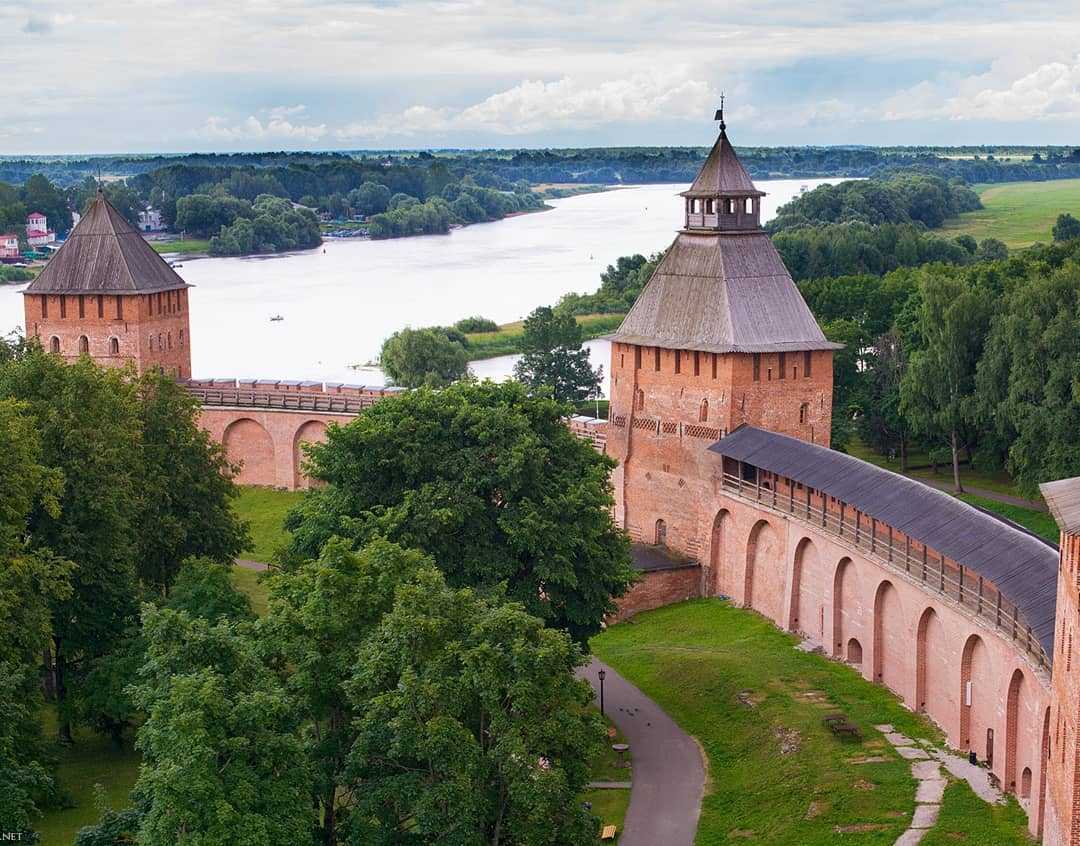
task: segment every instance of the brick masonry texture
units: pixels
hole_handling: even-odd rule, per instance
[[[178,289],[148,294],[128,295],[98,294],[66,294],[24,295],[25,328],[27,335],[39,338],[44,349],[56,352],[72,363],[84,352],[100,365],[114,368],[132,364],[140,374],[156,366],[179,379],[189,379],[191,375],[191,340],[188,309],[188,289]]]
[[[651,610],[666,605],[699,597],[701,593],[701,568],[697,563],[680,567],[643,573],[641,579],[622,597],[618,601],[618,610],[607,622],[611,624],[624,621],[643,611]]]

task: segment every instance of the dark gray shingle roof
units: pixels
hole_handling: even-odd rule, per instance
[[[1072,534],[1080,532],[1080,476],[1041,484],[1040,489],[1047,504],[1058,525],[1061,530]]]
[[[187,287],[186,283],[151,247],[145,240],[99,192],[97,199],[41,273],[23,292],[29,294],[55,293],[90,294],[99,293],[122,294],[139,294]]]
[[[971,506],[939,490],[842,453],[787,436],[744,425],[708,449],[720,455],[745,462],[796,481],[834,497],[887,524],[992,581],[1010,601],[1017,606],[1049,657],[1053,657],[1058,559],[1057,548],[1014,525]]]

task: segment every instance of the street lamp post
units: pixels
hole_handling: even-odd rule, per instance
[[[606,675],[605,669],[599,669],[598,675],[600,686],[599,694],[600,696],[600,711],[603,716],[605,714],[604,703],[604,682]]]

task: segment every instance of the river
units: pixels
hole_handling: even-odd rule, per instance
[[[620,256],[639,252],[647,255],[669,245],[682,218],[681,185],[647,185],[549,201],[554,210],[456,229],[449,234],[376,241],[330,240],[317,250],[270,257],[210,258],[185,261],[178,273],[195,288],[190,292],[193,372],[197,377],[305,379],[381,385],[382,372],[372,367],[353,367],[376,359],[383,339],[400,327],[451,323],[465,316],[481,315],[502,323],[522,318],[538,305],[554,304],[563,293],[596,291],[601,271]],[[814,186],[830,180],[773,180],[758,183],[768,195],[763,202],[763,219],[767,220],[804,185]],[[22,285],[0,287],[0,335],[23,323]],[[513,356],[472,363],[479,377],[505,378],[513,368]],[[595,363],[607,365],[608,342],[595,341],[588,344]],[[272,323],[269,317],[279,314],[285,319]]]

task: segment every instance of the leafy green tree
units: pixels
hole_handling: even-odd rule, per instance
[[[146,588],[167,593],[183,561],[195,555],[230,564],[251,541],[247,526],[239,520],[231,504],[239,492],[233,481],[237,468],[230,464],[224,450],[198,423],[199,405],[184,388],[165,375],[151,370],[138,380],[138,410],[141,427],[140,524],[153,530],[139,532],[137,540],[138,572]]]
[[[313,802],[319,822],[319,843],[334,846],[347,818],[349,793],[345,777],[347,757],[356,737],[355,713],[344,688],[351,676],[358,651],[392,604],[396,587],[430,562],[421,554],[377,538],[358,552],[352,552],[346,540],[330,539],[317,560],[307,561],[295,569],[277,573],[270,578],[269,614],[261,635],[279,651],[282,663],[290,668],[287,687],[304,716],[303,741],[313,775]]]
[[[588,351],[582,348],[582,329],[572,315],[545,307],[537,307],[524,322],[522,344],[523,354],[514,367],[514,377],[534,391],[548,390],[558,402],[576,402],[597,396],[600,386],[601,370],[591,368]]]
[[[893,331],[879,337],[874,343],[866,373],[865,401],[860,419],[860,434],[863,440],[874,447],[879,453],[889,455],[898,452],[901,473],[907,471],[907,450],[910,438],[910,428],[900,411],[901,385],[906,364],[906,355],[900,333]]]
[[[55,690],[61,716],[61,737],[70,740],[69,686],[77,684],[96,658],[110,653],[137,616],[139,589],[135,571],[136,524],[141,504],[138,492],[140,431],[137,393],[122,370],[99,368],[86,358],[70,366],[32,344],[23,356],[0,367],[0,395],[25,401],[42,440],[42,464],[61,473],[64,486],[57,499],[59,508],[35,507],[29,518],[30,548],[46,550],[74,563],[71,595],[52,604]]]
[[[188,558],[180,569],[168,599],[167,608],[185,612],[193,618],[203,618],[212,624],[223,619],[238,622],[255,620],[249,597],[234,586],[231,575],[234,565],[203,558]]]
[[[267,844],[312,844],[313,817],[310,800],[311,780],[299,735],[299,718],[278,676],[262,661],[248,626],[223,619],[213,625],[178,611],[147,608],[142,617],[148,656],[135,691],[136,704],[147,716],[139,730],[137,744],[144,757],[137,787],[148,805],[138,838],[139,846],[173,846],[178,843],[260,846]]]
[[[975,435],[970,424],[970,407],[974,401],[976,365],[981,357],[991,315],[991,307],[986,296],[959,273],[933,269],[923,274],[920,284],[921,303],[917,329],[923,345],[911,353],[901,386],[901,411],[916,432],[928,438],[945,440],[951,453],[954,487],[959,492],[963,491],[959,470],[959,453],[962,448],[970,449]]]
[[[384,212],[388,209],[391,198],[391,192],[389,188],[379,183],[369,181],[363,183],[357,188],[349,192],[347,199],[354,212],[367,216]]]
[[[450,339],[444,331],[437,328],[414,329],[406,327],[390,336],[383,344],[380,356],[380,366],[394,385],[412,388],[423,386],[442,387],[465,377],[468,372],[467,354],[462,344]]]
[[[830,341],[844,344],[844,348],[833,353],[833,400],[831,446],[835,449],[845,451],[853,435],[852,422],[855,416],[861,413],[864,401],[866,374],[866,351],[869,345],[869,339],[864,329],[856,321],[847,319],[836,319],[822,324],[822,331]]]
[[[49,227],[62,234],[67,233],[72,226],[72,217],[65,192],[55,185],[46,177],[39,173],[28,178],[19,193],[21,202],[28,212],[40,212],[46,216]],[[25,225],[25,219],[18,222]]]
[[[549,628],[515,603],[479,596],[471,589],[451,590],[439,572],[425,569],[414,582],[399,588],[393,608],[383,619],[373,637],[361,649],[349,691],[357,714],[357,736],[350,759],[355,788],[350,843],[377,846],[405,843],[459,846],[514,844],[518,846],[582,846],[595,842],[597,821],[581,805],[577,797],[589,780],[589,762],[604,738],[601,718],[590,709],[592,689],[572,675],[584,658],[566,634]]]
[[[1077,238],[1080,238],[1080,220],[1068,213],[1062,213],[1058,217],[1052,229],[1052,237],[1055,242],[1062,242]]]
[[[976,255],[977,261],[999,261],[1007,259],[1009,255],[1008,249],[1004,242],[994,238],[987,238],[980,242]]]
[[[1080,446],[1075,435],[1080,429],[1080,394],[1077,389],[1077,375],[1080,371],[1080,267],[1072,260],[1060,269],[1049,273],[1034,269],[1031,278],[1008,293],[1001,312],[994,320],[978,370],[977,384],[981,418],[995,422],[1001,442],[1008,445],[1008,467],[1021,490],[1034,496],[1040,482],[1080,475]]]
[[[48,756],[41,729],[42,691],[39,658],[47,648],[52,631],[50,615],[51,605],[64,600],[70,593],[70,565],[41,548],[34,553],[27,549],[27,520],[36,507],[57,513],[61,478],[41,464],[41,443],[26,407],[9,400],[0,400],[0,507],[0,678],[4,679],[0,687],[0,832],[28,832],[39,811],[40,798],[53,792]]]
[[[330,429],[327,443],[310,448],[313,476],[326,484],[312,490],[288,518],[292,556],[315,558],[333,534],[349,538],[358,548],[378,536],[431,554],[452,585],[494,586],[506,582],[510,594],[531,612],[583,641],[599,630],[601,622],[632,580],[628,540],[612,521],[611,461],[568,430],[563,419],[564,407],[550,399],[530,397],[519,383],[459,383],[441,391],[417,390],[382,401],[346,426]]]
[[[464,333],[491,332],[498,331],[499,325],[493,320],[479,316],[473,316],[459,320],[454,324],[454,328]]]

